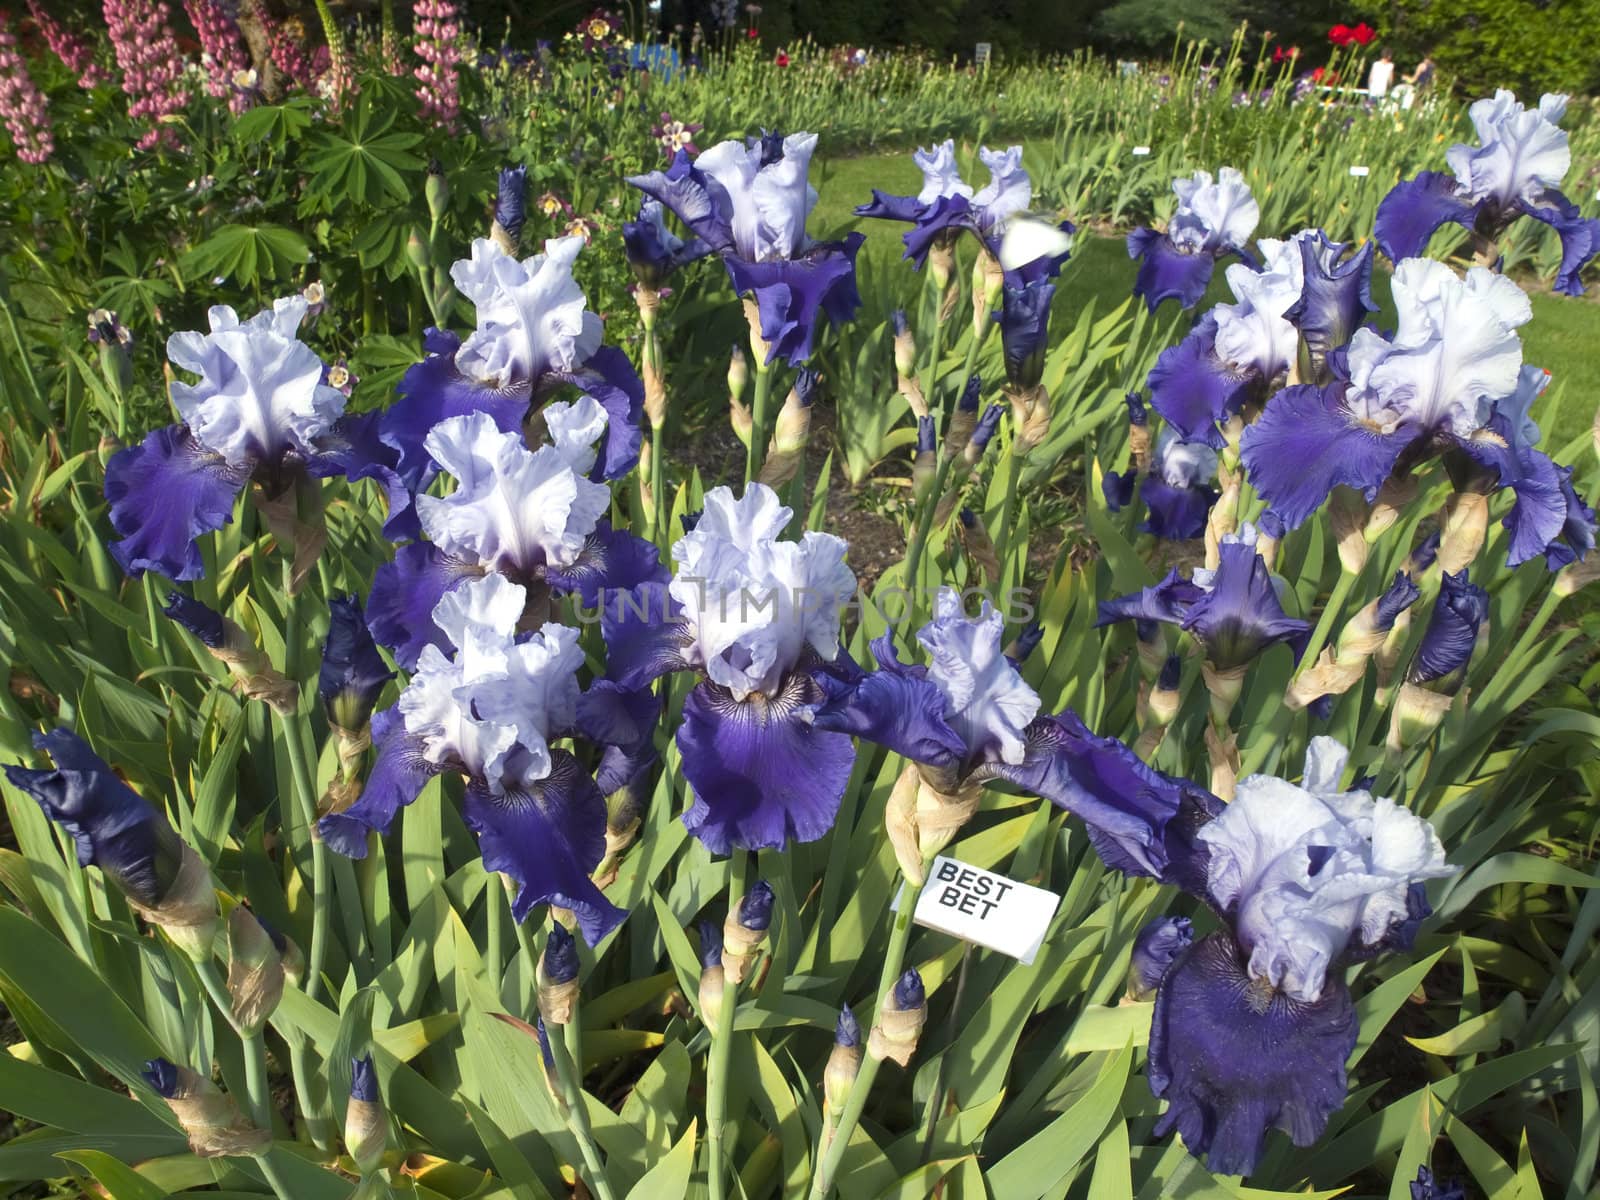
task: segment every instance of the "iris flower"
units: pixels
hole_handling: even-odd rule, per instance
[[[1208,172],[1198,169],[1191,177],[1174,179],[1172,187],[1179,203],[1163,234],[1145,226],[1127,234],[1128,257],[1141,260],[1133,295],[1143,298],[1152,313],[1169,296],[1178,299],[1181,308],[1192,308],[1204,295],[1216,262],[1231,252],[1252,263],[1244,248],[1260,219],[1260,209],[1240,171],[1223,166],[1215,178]]]
[[[395,404],[352,420],[344,431],[350,446],[345,463],[351,479],[374,478],[385,488],[391,509],[385,533],[396,538],[417,536],[419,525],[411,498],[425,491],[441,467],[425,447],[432,429],[448,417],[485,413],[502,432],[515,433],[533,408],[566,386],[575,387],[602,407],[607,419],[590,473],[595,480],[612,480],[627,474],[638,461],[644,389],[624,351],[602,344],[603,323],[586,308],[586,298],[571,273],[584,239],[570,236],[545,242],[545,252],[519,261],[491,239],[475,239],[470,258],[454,263],[451,274],[458,291],[477,307],[477,329],[464,340],[447,330],[430,330],[423,339],[427,356],[404,373]]]
[[[1370,243],[1347,258],[1345,244],[1330,242],[1319,230],[1305,230],[1286,241],[1260,239],[1263,265],[1259,272],[1243,264],[1231,264],[1225,273],[1236,302],[1215,305],[1180,343],[1162,352],[1149,376],[1152,406],[1187,440],[1202,440],[1219,450],[1226,443],[1219,427],[1261,405],[1293,367],[1302,383],[1319,381],[1329,353],[1347,343],[1375,306],[1369,296],[1373,254]]]
[[[605,850],[606,807],[601,791],[573,754],[551,743],[580,730],[599,741],[620,699],[614,688],[597,686],[581,693],[577,674],[584,661],[576,629],[550,623],[524,635],[516,633],[525,608],[525,589],[499,574],[488,574],[443,595],[432,616],[456,651],[448,655],[436,645],[427,645],[397,703],[372,717],[372,738],[378,757],[359,799],[347,810],[324,817],[317,826],[324,841],[339,854],[365,857],[369,832],[385,833],[399,810],[412,802],[433,775],[449,772],[467,777],[462,817],[478,841],[486,870],[505,873],[518,885],[511,909],[520,922],[538,902],[573,909],[586,937],[593,945],[625,917],[589,878]]]
[[[253,481],[267,510],[288,500],[302,479],[342,471],[334,428],[345,407],[344,394],[322,382],[325,366],[313,350],[295,336],[309,306],[301,295],[276,300],[272,308],[242,322],[232,308],[220,305],[209,310],[210,332],[180,332],[169,338],[167,349],[172,366],[198,377],[194,383],[174,381],[169,392],[182,422],[159,429],[113,456],[107,466],[105,490],[112,524],[120,538],[109,546],[114,557],[129,575],[153,570],[176,580],[193,580],[204,572],[197,539],[231,522],[236,496]]]
[[[693,158],[680,150],[668,171],[632,177],[627,181],[671,210],[691,233],[722,258],[736,294],[754,297],[761,338],[769,345],[767,361],[780,357],[795,365],[809,359],[814,349],[818,325],[823,317],[836,324],[849,320],[861,304],[855,281],[855,257],[864,236],[853,232],[840,242],[815,242],[805,232],[805,222],[818,197],[806,178],[818,135],[765,133],[746,142],[724,141]]]
[[[1215,451],[1203,443],[1183,441],[1173,429],[1164,429],[1157,440],[1151,471],[1142,482],[1140,494],[1147,508],[1147,517],[1139,526],[1139,530],[1167,540],[1188,540],[1200,537],[1204,533],[1210,508],[1221,495],[1211,484],[1216,477],[1218,461]]]
[[[645,287],[659,289],[676,269],[711,253],[710,247],[698,236],[683,240],[668,228],[665,221],[665,210],[660,200],[647,196],[641,200],[636,219],[622,224],[625,255],[635,278]]]
[[[1544,374],[1525,370],[1517,329],[1532,317],[1528,299],[1514,283],[1481,267],[1470,268],[1464,280],[1439,262],[1408,258],[1397,267],[1392,285],[1399,316],[1397,331],[1388,339],[1365,327],[1354,334],[1343,367],[1326,386],[1300,385],[1278,392],[1242,437],[1242,459],[1254,487],[1287,526],[1299,526],[1340,484],[1358,490],[1370,501],[1390,476],[1402,476],[1441,453],[1454,474],[1476,475],[1468,490],[1487,485],[1512,487],[1518,497],[1505,522],[1512,534],[1508,563],[1514,566],[1544,552],[1552,568],[1582,557],[1592,543],[1592,514],[1571,489],[1569,473],[1531,445],[1539,430],[1526,417]]]
[[[699,522],[671,550],[677,570],[670,584],[650,582],[607,602],[602,619],[610,679],[626,690],[637,689],[672,671],[691,671],[702,678],[685,702],[677,737],[685,774],[696,797],[683,822],[714,854],[734,849],[773,849],[822,837],[832,825],[855,759],[850,736],[826,730],[812,720],[831,674],[853,669],[839,649],[840,608],[854,595],[855,578],[844,562],[846,544],[834,535],[807,531],[798,542],[781,538],[793,515],[768,486],[751,482],[740,500],[725,486],[708,492]]]
[[[1410,947],[1420,923],[1430,912],[1422,882],[1454,873],[1432,826],[1392,800],[1338,787],[1348,752],[1332,738],[1312,738],[1301,784],[1259,775],[1239,780],[1234,800],[1196,830],[1193,878],[1202,886],[1182,885],[1215,910],[1224,927],[1180,952],[1161,980],[1152,1018],[1148,1076],[1153,1093],[1169,1102],[1155,1129],[1159,1136],[1176,1128],[1191,1153],[1204,1156],[1214,1174],[1248,1174],[1257,1166],[1269,1130],[1282,1128],[1298,1146],[1311,1145],[1346,1100],[1345,1062],[1356,1043],[1359,1021],[1341,970],[1347,963]]]
[[[974,808],[980,787],[999,780],[1047,799],[1084,819],[1092,842],[1107,864],[1129,873],[1166,878],[1173,858],[1182,859],[1188,823],[1219,803],[1206,792],[1149,768],[1118,740],[1096,736],[1073,711],[1041,716],[1041,700],[1003,651],[1005,622],[986,600],[977,618],[966,617],[958,592],[944,588],[937,599],[934,619],[918,631],[918,641],[928,653],[928,666],[900,662],[889,633],[871,643],[879,670],[829,682],[831,700],[813,719],[817,727],[855,735],[888,748],[920,765],[923,781],[942,794],[966,797]]]
[[[1581,271],[1600,249],[1600,221],[1588,218],[1558,189],[1572,162],[1567,133],[1558,126],[1566,111],[1567,97],[1559,93],[1542,95],[1537,109],[1525,109],[1510,91],[1499,89],[1492,99],[1477,100],[1469,109],[1479,145],[1453,144],[1445,154],[1450,173],[1428,171],[1396,185],[1380,204],[1376,219],[1376,238],[1384,253],[1396,261],[1421,255],[1434,232],[1451,221],[1466,228],[1490,249],[1514,220],[1526,215],[1557,230],[1563,251],[1555,289],[1569,295],[1582,295]]]
[[[530,450],[519,432],[503,432],[489,413],[478,412],[442,420],[427,434],[421,447],[431,461],[458,481],[454,491],[442,498],[424,494],[414,498],[421,530],[428,537],[401,547],[393,561],[378,568],[367,610],[374,637],[394,651],[397,663],[410,670],[428,644],[448,648],[443,630],[429,618],[441,597],[471,578],[494,571],[527,588],[535,605],[552,595],[577,594],[592,608],[606,591],[665,577],[655,547],[632,534],[609,526],[610,489],[591,478],[597,458],[595,443],[605,439],[609,416],[594,398],[582,395],[575,403],[553,402],[542,413],[552,443]]]
[[[920,268],[935,244],[951,245],[961,232],[968,231],[979,237],[992,254],[998,254],[1001,238],[1011,217],[1027,210],[1032,198],[1031,178],[1021,166],[1022,146],[1012,146],[1002,151],[981,147],[978,155],[991,174],[990,183],[976,192],[961,179],[952,139],[930,149],[917,149],[912,158],[923,174],[924,184],[916,196],[895,196],[873,189],[873,201],[854,210],[857,216],[909,222],[916,227],[904,234],[905,256]]]

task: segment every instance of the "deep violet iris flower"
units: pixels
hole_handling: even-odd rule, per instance
[[[635,220],[622,225],[625,256],[637,281],[645,287],[659,289],[677,269],[710,253],[711,249],[700,237],[680,238],[666,225],[664,205],[654,197],[646,196],[641,201]]]
[[[1347,343],[1375,307],[1369,291],[1374,250],[1370,243],[1346,258],[1344,244],[1330,242],[1319,230],[1305,230],[1286,241],[1260,239],[1263,266],[1259,272],[1243,264],[1231,264],[1225,273],[1236,302],[1215,305],[1181,342],[1163,352],[1150,372],[1151,405],[1187,440],[1202,440],[1220,450],[1225,440],[1220,428],[1235,416],[1251,416],[1293,367],[1301,383],[1322,382],[1328,354]]]
[[[879,670],[827,682],[832,698],[814,717],[816,727],[852,734],[884,746],[920,765],[924,778],[942,793],[955,794],[1000,781],[1048,799],[1084,820],[1094,845],[1108,865],[1129,873],[1168,879],[1174,859],[1186,858],[1187,830],[1198,814],[1211,812],[1221,803],[1204,791],[1151,769],[1118,740],[1096,736],[1074,711],[1040,716],[1041,700],[1004,652],[1004,620],[986,600],[977,618],[966,617],[958,592],[944,588],[936,601],[935,617],[916,636],[928,655],[928,666],[900,662],[889,633],[871,643]]]
[[[693,158],[681,150],[668,170],[632,177],[627,181],[671,210],[691,233],[722,258],[736,294],[754,297],[761,337],[769,346],[767,362],[780,357],[797,366],[811,357],[821,319],[839,324],[849,320],[860,306],[855,277],[855,257],[864,237],[853,232],[840,242],[815,242],[805,231],[806,220],[818,197],[806,178],[818,135],[800,133],[791,135],[767,134],[743,142],[727,140]]]
[[[176,580],[193,580],[204,572],[197,539],[231,522],[236,496],[253,481],[267,503],[278,500],[305,478],[341,472],[335,425],[344,410],[345,395],[323,383],[325,366],[315,352],[295,336],[309,305],[301,295],[277,300],[272,307],[243,322],[232,308],[220,305],[209,310],[209,332],[176,332],[167,343],[168,360],[180,371],[197,376],[196,382],[174,381],[169,392],[182,422],[159,429],[114,455],[107,465],[105,489],[112,526],[120,536],[109,548],[123,569],[134,576],[151,569]]]
[[[589,878],[605,851],[606,807],[601,791],[573,754],[551,743],[575,732],[603,741],[620,707],[632,702],[603,681],[581,693],[577,674],[584,661],[576,629],[550,623],[528,633],[516,633],[525,609],[526,590],[500,574],[487,574],[443,595],[432,616],[455,651],[426,646],[398,703],[373,715],[371,735],[378,757],[359,799],[349,808],[322,818],[317,829],[336,853],[365,858],[369,832],[385,833],[399,810],[412,802],[433,775],[449,772],[467,777],[462,816],[478,841],[486,870],[505,873],[518,886],[511,910],[520,922],[536,904],[548,902],[573,910],[586,939],[593,945],[625,917]]]
[[[1200,169],[1190,177],[1174,179],[1172,187],[1179,201],[1164,233],[1142,226],[1127,235],[1128,256],[1141,262],[1133,294],[1144,299],[1152,313],[1167,298],[1177,298],[1181,308],[1192,308],[1203,297],[1217,260],[1231,253],[1252,262],[1244,249],[1260,218],[1260,208],[1239,170],[1222,166],[1215,177]]]
[[[1501,89],[1490,99],[1477,100],[1468,110],[1480,144],[1454,143],[1445,154],[1450,173],[1428,171],[1396,185],[1379,205],[1375,229],[1379,246],[1394,261],[1421,255],[1435,231],[1452,222],[1473,231],[1491,257],[1494,245],[1512,222],[1525,215],[1556,229],[1564,250],[1555,289],[1568,295],[1582,295],[1581,271],[1600,249],[1600,220],[1585,218],[1558,188],[1572,163],[1567,134],[1558,124],[1566,112],[1566,95],[1544,94],[1536,109],[1524,109],[1511,92]]]
[[[535,605],[549,596],[575,593],[593,608],[604,593],[667,577],[654,545],[609,524],[610,489],[591,478],[597,457],[595,442],[604,440],[609,414],[590,396],[547,405],[542,414],[552,443],[529,449],[520,432],[503,432],[489,413],[479,412],[447,418],[430,429],[421,447],[432,462],[458,482],[454,491],[442,498],[421,494],[414,502],[424,539],[400,547],[393,561],[378,569],[368,605],[368,621],[376,639],[392,649],[400,666],[412,669],[426,645],[448,649],[445,632],[430,617],[440,598],[469,579],[494,571],[527,588]]]
[[[590,474],[596,480],[612,480],[628,473],[638,461],[644,388],[624,351],[602,344],[603,321],[589,310],[571,271],[584,239],[574,236],[546,241],[545,252],[519,261],[491,239],[475,239],[470,258],[454,263],[451,274],[458,291],[477,307],[477,329],[464,340],[449,331],[432,329],[424,336],[425,359],[405,371],[393,405],[350,419],[341,430],[349,444],[343,463],[351,479],[374,478],[385,488],[390,510],[384,533],[395,539],[418,536],[418,513],[411,501],[435,479],[440,465],[425,448],[432,429],[447,418],[483,412],[504,433],[515,433],[535,408],[565,388],[574,387],[597,403],[608,418]]]
[[[980,147],[979,158],[990,171],[990,182],[976,193],[961,177],[952,139],[929,149],[917,149],[912,158],[925,177],[923,187],[916,196],[895,196],[873,189],[873,201],[854,210],[857,216],[902,221],[916,226],[904,235],[905,256],[920,268],[935,243],[949,245],[965,230],[979,237],[992,254],[998,254],[1000,240],[1011,217],[1027,210],[1032,198],[1031,178],[1021,166],[1022,146],[1012,146],[1002,151]]]
[[[1218,461],[1215,451],[1203,443],[1182,441],[1174,430],[1164,429],[1157,440],[1151,471],[1141,483],[1140,494],[1148,512],[1138,529],[1166,540],[1188,540],[1200,537],[1204,533],[1210,509],[1221,495],[1211,484],[1216,476]]]
[[[1217,912],[1224,927],[1178,953],[1160,981],[1153,1014],[1148,1075],[1153,1094],[1169,1102],[1155,1132],[1179,1131],[1185,1145],[1217,1174],[1249,1174],[1259,1161],[1268,1131],[1279,1127],[1301,1147],[1315,1142],[1346,1098],[1345,1062],[1356,1043],[1359,1022],[1341,971],[1347,963],[1410,947],[1421,921],[1430,913],[1423,882],[1454,873],[1430,824],[1389,799],[1338,787],[1349,753],[1331,737],[1312,738],[1301,784],[1257,774],[1238,781],[1234,800],[1194,832],[1196,859],[1185,887]]]
[[[831,674],[856,671],[839,649],[840,610],[854,595],[855,578],[844,562],[846,544],[834,535],[809,531],[798,542],[781,539],[793,514],[767,485],[751,483],[738,501],[727,486],[710,491],[697,524],[671,549],[677,571],[670,584],[645,583],[626,596],[609,597],[602,615],[609,678],[625,689],[637,689],[672,671],[691,671],[702,677],[685,702],[676,740],[695,799],[683,822],[713,853],[782,847],[792,840],[812,842],[832,826],[856,753],[849,735],[826,730],[812,720]]]
[[[1260,418],[1243,432],[1241,457],[1253,486],[1288,527],[1298,526],[1341,484],[1374,499],[1386,479],[1405,475],[1438,454],[1474,490],[1498,486],[1513,488],[1517,499],[1505,522],[1512,534],[1508,563],[1514,566],[1544,552],[1552,568],[1581,557],[1592,543],[1592,514],[1571,489],[1569,473],[1531,445],[1539,431],[1526,415],[1543,384],[1543,373],[1524,368],[1517,329],[1532,317],[1528,299],[1514,283],[1481,267],[1470,268],[1464,280],[1438,261],[1407,259],[1396,268],[1392,287],[1399,316],[1397,332],[1387,338],[1363,327],[1351,341],[1342,368],[1327,385],[1286,387],[1267,403]]]

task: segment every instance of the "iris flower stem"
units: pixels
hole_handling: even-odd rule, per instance
[[[664,494],[664,440],[665,412],[658,421],[652,418],[651,431],[651,477],[649,481],[654,508],[651,518],[652,540],[658,543],[669,518],[668,506]],[[643,340],[641,353],[644,364],[664,383],[659,343],[654,317],[644,322]]]
[[[727,1096],[735,1018],[738,996],[738,984],[731,980],[725,981],[718,1009],[708,1065],[707,1088],[707,1171],[710,1200],[724,1200],[727,1194],[724,1171],[727,1148],[725,1144]],[[735,918],[748,887],[749,855],[736,848],[731,856],[728,892],[728,912]]]
[[[270,1132],[272,1128],[272,1112],[268,1079],[264,1033],[258,1030],[243,1037],[247,1099],[250,1117],[259,1127]]]
[[[913,597],[917,597],[920,564],[927,540],[930,535],[935,512],[946,488],[953,460],[950,456],[943,456],[932,484],[919,499],[917,520],[906,559],[905,585],[910,589]]]
[[[1017,454],[1016,442],[1021,429],[1014,429],[1012,438],[1007,447],[1005,468],[1007,472],[998,541],[1004,548],[1005,554],[1009,557],[1013,551],[1013,524],[1022,467],[1022,457]]]
[[[599,1200],[616,1200],[593,1136],[579,1079],[565,1037],[565,1027],[558,1026],[547,1031],[552,1061],[563,1095],[569,1128],[578,1144],[595,1193]]]
[[[491,872],[486,878],[484,892],[487,914],[487,966],[492,986],[498,996],[503,976],[503,927],[506,902],[498,873]]]
[[[821,1153],[809,1194],[809,1200],[825,1200],[831,1194],[834,1181],[854,1131],[858,1125],[881,1061],[868,1054],[850,1088],[831,1140]],[[906,879],[880,974],[874,1015],[880,1009],[901,975],[916,906],[924,885]],[[924,861],[924,872],[932,860],[931,856]]]
[[[939,1061],[933,1088],[928,1099],[924,1116],[922,1148],[923,1162],[928,1161],[932,1153],[938,1120],[944,1105],[944,1096],[952,1050],[948,1048]],[[952,1048],[960,1029],[960,1014],[970,975],[970,967],[973,954],[973,943],[968,942],[964,946],[947,1024],[947,1039]]]
[[[746,484],[758,478],[763,465],[766,446],[768,409],[773,373],[771,367],[761,361],[757,353],[752,410],[752,424],[750,434],[750,442],[747,448]]]

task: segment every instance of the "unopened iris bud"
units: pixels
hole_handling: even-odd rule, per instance
[[[384,687],[396,675],[387,666],[370,632],[358,596],[348,595],[330,598],[330,626],[324,645],[318,690],[329,723],[336,730],[348,735],[364,735],[373,708]]]
[[[1041,280],[1021,286],[1006,286],[1003,291],[1000,325],[1004,360],[1009,384],[1014,391],[1028,392],[1038,387],[1042,378],[1048,344],[1048,322],[1055,289],[1054,284]]]
[[[1000,404],[991,404],[979,418],[964,452],[964,458],[969,465],[975,465],[982,457],[995,434],[1005,411],[1005,406]]]
[[[890,1059],[905,1068],[914,1053],[927,1017],[926,993],[920,974],[914,969],[907,969],[899,978],[880,1007],[878,1018],[869,1035],[867,1052],[876,1060]]]
[[[565,1092],[557,1072],[549,1032],[543,1016],[536,1018],[534,1029],[538,1042],[547,1085],[558,1109],[565,1115],[567,1111]]]
[[[698,1003],[702,1022],[709,1028],[714,1028],[718,1022],[724,989],[723,944],[722,929],[710,920],[699,923],[701,974],[698,991]]]
[[[240,691],[248,698],[261,700],[282,715],[294,715],[298,710],[299,688],[273,667],[268,657],[237,624],[194,599],[173,591],[164,610],[165,614],[196,637],[216,659],[227,667]]]
[[[864,1055],[862,1031],[851,1008],[846,1004],[840,1012],[836,1026],[834,1044],[824,1070],[824,1091],[825,1103],[830,1117],[836,1119],[842,1111],[848,1093],[858,1074]]]
[[[1166,916],[1155,919],[1144,926],[1136,936],[1132,950],[1125,997],[1130,1001],[1139,1002],[1150,1000],[1155,994],[1174,960],[1193,943],[1192,923],[1188,918]]]
[[[1293,710],[1306,707],[1316,701],[1344,694],[1364,676],[1368,660],[1383,649],[1400,617],[1420,595],[1418,587],[1404,571],[1398,571],[1390,587],[1381,595],[1366,605],[1342,628],[1335,646],[1325,649],[1315,664],[1300,672],[1287,691],[1285,701]]]
[[[1175,655],[1169,655],[1163,664],[1150,694],[1149,712],[1152,722],[1168,725],[1176,718],[1180,703],[1181,659]]]
[[[220,917],[212,872],[194,849],[181,840],[163,814],[125,784],[72,730],[60,729],[34,735],[33,743],[56,763],[48,770],[9,766],[3,768],[10,784],[34,798],[46,814],[73,838],[80,866],[96,865],[142,917],[161,928],[192,960],[208,960]]]
[[[284,989],[285,977],[281,953],[271,934],[249,909],[240,904],[232,910],[228,918],[229,960],[227,987],[230,998],[234,1023],[248,1035],[259,1031],[278,1006]]]
[[[745,351],[735,343],[730,352],[729,368],[727,375],[727,382],[730,394],[736,400],[742,398],[747,386],[749,377],[747,357]]]
[[[257,1156],[270,1146],[271,1134],[251,1123],[232,1100],[207,1079],[188,1069],[159,1058],[146,1061],[141,1077],[168,1105],[186,1135],[191,1151],[199,1157]]]
[[[277,492],[259,482],[253,484],[252,495],[254,505],[274,539],[277,553],[292,555],[289,590],[291,595],[298,595],[321,554],[328,537],[321,482],[301,472],[290,485]]]
[[[1030,622],[1024,627],[1007,647],[1004,652],[1013,665],[1020,668],[1038,647],[1042,640],[1044,632],[1042,626],[1037,622]]]
[[[915,375],[916,346],[914,336],[909,326],[906,313],[897,309],[891,315],[893,334],[894,359],[897,373],[903,377]]]
[[[995,548],[987,528],[970,508],[962,508],[959,514],[958,537],[967,554],[992,582],[999,580],[1001,569]]]
[[[937,445],[937,432],[934,418],[928,414],[917,419],[917,436],[912,475],[914,493],[920,495],[925,488],[930,485],[936,471]]]
[[[377,1075],[371,1054],[352,1060],[350,1093],[345,1120],[344,1137],[349,1152],[363,1174],[373,1171],[381,1164],[388,1142],[388,1120],[379,1089]]]
[[[729,913],[723,928],[722,964],[727,981],[737,984],[745,979],[759,952],[760,945],[766,938],[773,919],[775,896],[771,885],[762,879],[750,888],[734,911]]]
[[[578,980],[580,964],[576,942],[572,934],[560,924],[552,922],[549,936],[537,970],[537,996],[540,1012],[545,1022],[554,1025],[565,1025],[571,1023],[580,988]]]
[[[441,165],[436,161],[430,164],[425,180],[425,197],[432,221],[436,224],[442,220],[447,210],[449,194],[448,184]]]
[[[948,423],[944,447],[944,453],[947,459],[955,460],[960,457],[968,444],[976,427],[981,398],[982,378],[975,373],[967,382]]]
[[[777,417],[768,450],[768,457],[760,476],[760,482],[776,488],[788,483],[798,472],[808,440],[812,406],[820,386],[819,376],[813,368],[805,367],[798,372],[793,385]]]
[[[1130,457],[1135,471],[1141,472],[1149,470],[1151,460],[1152,436],[1148,420],[1148,412],[1139,391],[1130,391],[1125,396],[1128,412]]]
[[[408,260],[415,269],[425,273],[431,264],[431,254],[425,237],[420,227],[414,227],[408,237],[405,249]]]
[[[1280,543],[1286,531],[1283,521],[1277,514],[1268,509],[1261,513],[1255,522],[1257,530],[1256,549],[1269,571],[1273,568]]]
[[[496,200],[491,237],[507,254],[516,255],[526,215],[525,191],[526,187],[526,166],[502,168],[499,174]]]
[[[1004,287],[1004,271],[998,259],[985,246],[981,246],[972,269],[973,321],[974,338],[981,343],[992,320],[995,309],[999,305]]]
[[[1441,539],[1441,531],[1435,530],[1411,552],[1408,560],[1407,571],[1415,579],[1424,573],[1436,562]]]
[[[1435,732],[1463,682],[1489,611],[1488,593],[1468,580],[1465,570],[1442,575],[1441,587],[1415,660],[1395,701],[1388,742],[1390,750],[1399,752],[1417,744]]]
[[[1476,559],[1485,539],[1488,523],[1488,496],[1475,492],[1458,492],[1451,495],[1446,503],[1438,554],[1441,570],[1448,574],[1464,571]]]

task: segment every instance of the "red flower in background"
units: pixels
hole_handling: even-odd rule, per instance
[[[1286,47],[1279,45],[1274,49],[1272,62],[1281,63],[1285,61],[1292,61],[1298,58],[1300,52],[1298,46]]]
[[[785,68],[790,65],[790,58],[785,51],[781,50],[777,52],[774,60],[776,65],[781,68]]]
[[[1372,43],[1377,35],[1375,30],[1363,21],[1350,30],[1352,40],[1363,47]]]
[[[1311,70],[1310,78],[1313,83],[1320,83],[1326,75],[1326,68],[1319,66]]]
[[[1354,36],[1353,31],[1350,27],[1343,24],[1339,24],[1332,27],[1328,33],[1328,38],[1335,46],[1345,47],[1351,44]]]
[[[759,31],[753,28],[747,29],[747,39],[754,40],[759,37]]]

